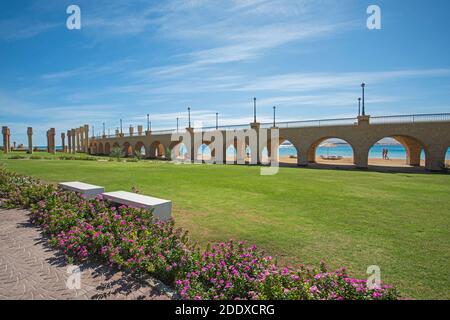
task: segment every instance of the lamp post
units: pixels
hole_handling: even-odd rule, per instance
[[[254,99],[254,123],[256,123],[256,97],[254,97],[253,101]]]
[[[359,97],[358,100],[358,116],[362,115],[361,114],[361,97]]]
[[[105,128],[105,124],[103,121],[103,136],[105,136],[106,132]]]
[[[150,125],[149,114],[147,114],[147,131],[150,131]]]
[[[366,84],[364,83],[361,84],[362,90],[362,116],[365,116],[365,88]]]
[[[189,106],[188,109],[188,127],[191,128],[191,119],[190,112],[191,108]]]
[[[122,128],[123,130],[122,125],[122,119],[120,119],[120,132],[122,135],[123,131]]]
[[[273,126],[275,129],[276,125],[276,106],[273,106]]]
[[[217,111],[216,113],[216,130],[218,130],[218,117],[219,113]]]
[[[177,117],[176,120],[176,130],[178,133],[179,129],[179,117]]]

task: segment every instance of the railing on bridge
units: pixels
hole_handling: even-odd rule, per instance
[[[340,119],[335,119],[313,120],[296,121],[284,122],[276,122],[276,126],[281,129],[293,128],[314,127],[338,126],[344,126],[355,125],[359,124],[357,118],[342,118]],[[273,123],[264,123],[260,125],[263,128],[268,128],[273,127]]]
[[[369,121],[370,125],[391,124],[408,124],[428,122],[450,122],[450,113],[443,113],[439,114],[424,114],[404,115],[382,116],[371,116]],[[276,126],[281,129],[296,128],[318,127],[339,126],[354,126],[358,125],[358,118],[343,118],[339,119],[308,120],[300,121],[276,122]],[[194,131],[201,131],[205,132],[218,130],[222,131],[241,130],[249,129],[251,124],[243,124],[241,125],[228,125],[215,127],[210,127],[194,128]],[[172,134],[178,131],[175,129],[166,129],[162,130],[156,130],[151,132],[152,135],[159,135]],[[274,123],[262,123],[260,128],[271,128]],[[106,138],[116,138],[116,135],[107,135]],[[130,137],[129,131],[128,133],[123,133],[123,137]],[[133,136],[139,136],[136,131]],[[184,132],[184,130],[179,130],[180,134]],[[97,138],[102,139],[99,135]],[[141,136],[145,136],[144,132]]]
[[[450,121],[450,113],[444,113],[440,114],[424,114],[406,115],[384,116],[370,117],[370,124],[376,125],[377,124],[397,124],[410,123],[433,122],[445,122]]]

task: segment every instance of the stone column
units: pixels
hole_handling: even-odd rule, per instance
[[[190,147],[188,151],[189,157],[191,162],[195,162],[196,160],[196,154],[197,150],[195,150],[195,141],[194,128],[189,128],[189,126],[186,130],[187,137],[190,138]]]
[[[118,129],[116,129],[115,132],[115,136],[118,137],[119,137],[120,134]]]
[[[50,153],[50,141],[49,137],[50,133],[50,130],[48,130],[46,131],[47,145],[47,153]]]
[[[256,122],[254,122],[250,124],[251,129],[252,129],[256,130],[257,140],[257,149],[255,154],[252,149],[252,153],[257,155],[257,159],[256,163],[259,164],[261,164],[260,151],[260,131],[259,133],[260,127],[260,123]],[[245,152],[245,142],[244,144],[244,154]]]
[[[80,152],[84,152],[84,127],[82,127],[78,128],[78,129],[80,137],[80,143],[79,150]]]
[[[70,153],[71,151],[72,144],[71,137],[71,130],[67,130],[67,137],[68,147],[66,151],[64,151]]]
[[[76,139],[76,152],[80,152],[80,132],[79,128],[77,128],[75,129]]]
[[[55,138],[56,132],[55,128],[51,128],[49,131],[49,153],[54,154],[56,153],[55,144]]]
[[[27,131],[28,141],[28,152],[26,153],[31,154],[33,153],[33,144],[32,139],[33,131],[32,127],[28,127]]]
[[[76,133],[75,129],[71,129],[72,146],[71,153],[75,154],[76,152]]]
[[[141,136],[142,136],[143,130],[143,129],[142,125],[139,125],[138,128],[138,135]]]
[[[65,152],[66,148],[65,141],[65,134],[63,131],[61,134],[62,148],[62,152]]]
[[[3,141],[3,152],[6,154],[10,152],[10,130],[7,126],[3,126],[5,127],[2,127]]]
[[[88,153],[89,153],[89,125],[85,124],[84,127],[84,133],[85,137],[84,140],[84,144],[85,152]]]
[[[133,136],[134,134],[134,127],[130,126],[129,131],[130,136]]]

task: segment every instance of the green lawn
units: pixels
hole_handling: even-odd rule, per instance
[[[315,265],[322,259],[334,267],[347,266],[352,275],[364,277],[368,265],[377,265],[381,267],[383,281],[396,285],[404,296],[412,298],[429,298],[450,299],[450,273],[450,175],[436,174],[398,174],[355,171],[284,168],[275,176],[260,176],[258,167],[241,166],[179,165],[163,162],[145,161],[134,163],[58,160],[12,160],[0,155],[0,162],[10,169],[25,174],[37,176],[49,181],[63,181],[78,180],[105,186],[107,190],[130,190],[134,185],[144,194],[173,200],[173,213],[178,225],[189,230],[193,239],[202,244],[234,238],[256,244],[285,264],[305,263]]]

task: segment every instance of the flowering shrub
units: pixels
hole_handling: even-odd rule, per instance
[[[0,168],[0,205],[7,208],[20,207],[30,209],[30,221],[42,227],[44,232],[50,236],[53,245],[60,248],[69,259],[85,260],[91,258],[101,259],[110,265],[140,273],[153,275],[177,289],[182,299],[355,299],[398,299],[398,294],[394,288],[384,285],[377,289],[368,289],[365,280],[351,279],[344,270],[328,271],[323,263],[318,269],[301,266],[296,269],[278,267],[270,256],[266,256],[254,246],[246,247],[243,242],[236,243],[232,241],[215,245],[202,251],[190,242],[185,231],[174,228],[174,221],[162,222],[154,220],[151,211],[123,206],[117,207],[99,197],[93,200],[87,200],[72,192],[64,192],[53,185],[43,183],[36,179],[11,173]]]
[[[303,266],[295,270],[277,267],[270,256],[264,256],[261,251],[257,250],[256,246],[246,247],[243,242],[235,243],[231,241],[216,245],[204,252],[195,263],[195,267],[182,279],[177,280],[176,285],[182,298],[187,299],[253,299],[274,300],[297,299],[307,300],[328,299],[332,300],[355,299],[395,299],[397,295],[396,291],[389,286],[383,285],[380,289],[369,290],[366,285],[366,280],[351,279],[346,274],[344,269],[332,272],[327,271],[326,265],[322,263],[319,269],[307,268]]]

